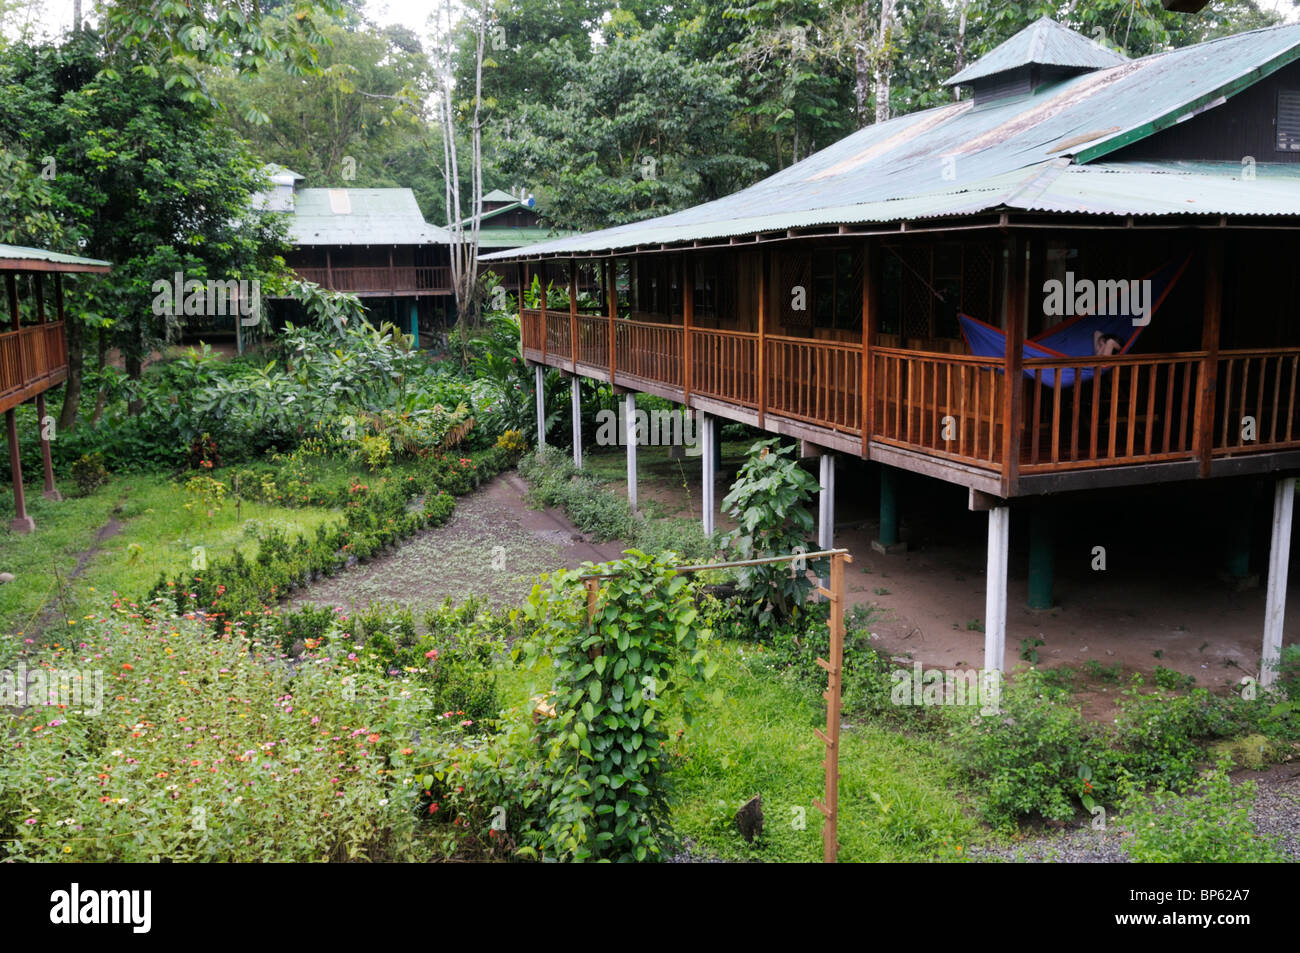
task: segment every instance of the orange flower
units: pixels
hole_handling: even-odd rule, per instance
[[[121,667],[124,670],[129,671],[133,671],[133,666],[129,663],[123,663]]]
[[[404,755],[409,755],[413,754],[413,749],[409,748],[403,748],[400,753]]]

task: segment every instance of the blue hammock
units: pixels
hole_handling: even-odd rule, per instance
[[[1095,356],[1094,339],[1096,332],[1115,337],[1124,342],[1119,354],[1128,353],[1146,325],[1133,326],[1132,317],[1126,314],[1108,315],[1083,314],[1073,317],[1025,341],[1022,353],[1023,359],[1084,358]],[[1006,338],[1002,330],[963,313],[958,313],[962,333],[972,354],[977,356],[1004,358],[1006,353]],[[1096,373],[1105,374],[1110,366],[1095,368],[1023,368],[1024,376],[1032,380],[1039,379],[1045,385],[1054,387],[1059,369],[1062,388],[1073,387],[1076,381],[1087,383]],[[1190,255],[1181,262],[1175,260],[1146,276],[1152,283],[1152,299],[1150,306],[1152,315],[1170,292],[1190,261]]]

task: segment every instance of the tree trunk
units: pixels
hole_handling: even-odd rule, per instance
[[[890,118],[890,77],[888,49],[891,37],[896,0],[882,0],[879,28],[875,81],[875,120],[878,124]]]
[[[97,368],[102,375],[107,362],[107,336],[106,329],[102,327],[99,330],[97,346]],[[91,422],[92,427],[97,427],[102,417],[107,397],[107,386],[101,386],[97,394],[96,403]]]
[[[132,416],[138,416],[143,410],[143,401],[138,395],[138,385],[142,378],[144,358],[147,354],[144,344],[144,332],[141,328],[137,333],[138,337],[128,347],[123,349],[123,359],[128,378],[132,384],[131,390],[132,396],[128,402],[128,414]]]
[[[956,72],[962,71],[966,64],[966,47],[965,43],[967,27],[967,9],[969,0],[963,0],[960,9],[956,55]],[[954,86],[953,91],[954,99],[960,100],[960,86]]]
[[[74,34],[81,32],[82,20],[82,4],[81,0],[74,0],[73,7],[73,24],[72,31]]]
[[[58,423],[58,431],[63,432],[68,431],[75,425],[81,395],[84,360],[84,329],[81,320],[72,316],[67,316],[65,320],[65,331],[68,353],[68,375],[66,380],[63,403]]]
[[[857,31],[858,39],[854,46],[854,65],[855,81],[854,88],[858,121],[860,126],[866,126],[871,120],[869,105],[872,87],[872,68],[869,53],[870,44],[867,37],[869,20],[867,4],[863,3],[859,11],[857,21]]]

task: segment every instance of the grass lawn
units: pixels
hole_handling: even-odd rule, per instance
[[[7,636],[0,645],[0,662],[8,657],[18,637],[29,637],[44,608],[57,605],[58,625],[46,625],[41,637],[44,642],[65,632],[64,617],[74,620],[83,612],[88,597],[115,591],[134,600],[148,591],[161,572],[190,564],[196,557],[193,547],[202,547],[207,560],[242,547],[250,557],[255,547],[248,532],[255,526],[279,525],[288,535],[313,532],[319,524],[336,519],[340,511],[328,508],[288,508],[245,501],[238,507],[228,498],[213,516],[184,508],[190,498],[181,486],[160,475],[119,475],[92,494],[55,503],[36,496],[28,507],[37,523],[37,532],[22,536],[0,528],[0,570],[15,574],[14,582],[0,586],[0,634]],[[86,553],[95,547],[100,530],[115,522],[119,532],[103,539],[75,579],[71,578]]]
[[[826,725],[824,703],[817,692],[801,690],[766,672],[751,672],[743,655],[756,649],[751,644],[727,641],[710,646],[710,655],[721,662],[711,687],[719,690],[688,728],[674,718],[674,730],[686,727],[678,748],[683,758],[672,768],[673,800],[672,826],[697,859],[747,860],[769,862],[820,862],[823,858],[822,817],[812,801],[824,797],[823,746],[812,730]],[[952,762],[937,745],[872,725],[845,725],[841,734],[839,843],[841,861],[894,861],[961,860],[966,849],[991,837],[963,809],[970,799]],[[548,672],[528,672],[504,662],[498,673],[502,707],[525,705],[530,694],[545,686]],[[738,807],[758,792],[762,794],[766,829],[752,847],[744,842],[734,820]]]

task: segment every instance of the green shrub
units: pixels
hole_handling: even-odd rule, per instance
[[[1221,761],[1186,797],[1162,790],[1150,795],[1135,795],[1126,801],[1122,823],[1133,835],[1122,842],[1123,848],[1134,861],[1165,863],[1240,863],[1285,862],[1279,838],[1259,836],[1250,817],[1256,791],[1253,780],[1234,785],[1228,774],[1229,764]]]
[[[818,490],[818,483],[789,455],[792,450],[775,439],[756,442],[722,506],[737,523],[739,527],[720,541],[737,561],[764,557],[814,551],[809,539],[815,525],[806,504]],[[738,586],[755,625],[765,629],[784,623],[803,605],[814,585],[804,568],[820,574],[826,571],[825,560],[817,560],[808,565],[782,563],[746,567],[737,570]]]
[[[1142,694],[1139,690],[1140,681],[1135,680],[1134,687],[1124,693],[1116,721],[1114,742],[1122,765],[1138,782],[1180,789],[1195,777],[1196,764],[1203,758],[1203,748],[1198,742],[1207,739],[1225,737],[1242,727],[1231,702],[1212,696],[1204,687],[1184,695],[1169,695],[1164,693]]]
[[[109,475],[104,463],[103,455],[99,451],[84,454],[73,463],[71,469],[72,477],[81,495],[85,496],[90,494],[107,482]]]
[[[1044,684],[1041,674],[1031,668],[1003,686],[998,715],[984,716],[963,707],[946,708],[952,737],[961,764],[982,782],[983,815],[990,824],[1003,829],[1012,829],[1019,818],[1032,815],[1061,821],[1074,817],[1081,795],[1088,794],[1102,801],[1114,793],[1097,780],[1109,776],[1109,757],[1097,731],[1084,721],[1078,709],[1068,705],[1068,693]]]

